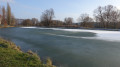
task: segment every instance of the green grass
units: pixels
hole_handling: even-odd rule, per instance
[[[40,58],[37,54],[32,52],[33,51],[29,51],[26,53],[22,52],[20,49],[20,47],[18,47],[13,43],[9,41],[3,40],[5,39],[0,38],[0,67],[56,67],[52,65],[52,61],[48,58],[47,62],[45,63],[47,64],[43,64],[41,60],[40,59]]]

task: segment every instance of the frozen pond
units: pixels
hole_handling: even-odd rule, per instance
[[[6,28],[0,29],[0,36],[13,41],[15,43],[22,48],[23,51],[26,51],[30,49],[38,53],[41,58],[43,59],[47,57],[51,57],[55,65],[63,67],[119,67],[120,65],[120,32],[118,31],[112,31],[92,30],[74,29],[68,29],[52,28],[48,28],[30,27],[24,27],[20,28]]]

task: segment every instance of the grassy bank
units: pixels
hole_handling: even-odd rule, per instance
[[[29,51],[26,53],[22,52],[20,49],[20,47],[18,47],[13,43],[9,41],[5,40],[1,38],[0,39],[0,67],[56,67],[52,65],[52,61],[48,58],[46,61],[46,65],[45,63],[44,65],[37,54],[32,52],[33,51]]]
[[[14,26],[0,26],[0,28],[5,28],[12,27],[16,27]]]

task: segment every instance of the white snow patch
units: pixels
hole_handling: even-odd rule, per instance
[[[115,41],[120,42],[120,31],[113,31],[99,30],[93,30],[79,29],[68,29],[54,28],[46,28],[32,27],[21,27],[24,28],[31,28],[42,29],[46,29],[59,30],[63,31],[76,32],[89,32],[96,33],[96,37],[80,37],[72,36],[60,35],[57,36],[61,36],[68,37],[79,38],[92,39],[96,39],[110,41]],[[50,34],[53,35],[57,35],[55,34]]]

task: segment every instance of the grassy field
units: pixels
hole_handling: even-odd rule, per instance
[[[33,51],[29,51],[26,53],[22,52],[20,49],[20,47],[18,47],[13,43],[9,41],[5,40],[1,38],[0,39],[0,67],[54,67],[56,66],[52,65],[52,62],[49,57],[46,61],[46,65],[45,63],[44,65],[37,54],[32,52]]]

